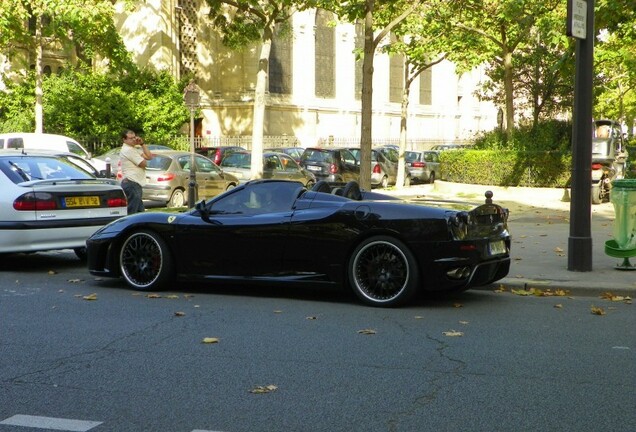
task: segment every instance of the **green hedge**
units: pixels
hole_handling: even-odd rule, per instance
[[[565,187],[569,182],[571,171],[571,157],[569,153],[554,151],[483,150],[468,149],[445,151],[440,154],[440,161],[443,180],[464,183],[503,186],[548,187]]]

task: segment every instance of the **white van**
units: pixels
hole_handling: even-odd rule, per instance
[[[91,157],[91,155],[83,146],[73,139],[65,136],[53,134],[16,132],[14,133],[6,133],[0,134],[0,149],[44,149],[74,153],[91,162],[99,172],[106,169],[105,162]]]

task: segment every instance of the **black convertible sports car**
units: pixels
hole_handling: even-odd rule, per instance
[[[140,290],[157,290],[171,286],[173,280],[262,282],[272,284],[334,284],[350,287],[363,302],[375,306],[395,306],[404,303],[420,290],[456,292],[497,281],[507,275],[510,267],[510,237],[507,226],[508,210],[492,203],[492,194],[487,193],[486,203],[466,212],[408,203],[379,193],[364,191],[354,181],[336,189],[321,180],[309,191],[300,183],[288,181],[257,180],[230,190],[183,213],[144,212],[118,219],[96,232],[87,240],[88,266],[91,275],[123,278],[132,288]]]

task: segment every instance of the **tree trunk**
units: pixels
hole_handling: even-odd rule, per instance
[[[507,47],[504,47],[504,86],[505,96],[506,114],[505,118],[506,122],[505,126],[506,130],[506,136],[510,142],[514,132],[514,103],[513,80],[513,76],[512,53],[508,51]]]
[[[365,7],[364,38],[364,52],[362,70],[361,118],[360,164],[360,188],[367,190],[371,190],[371,159],[372,137],[372,114],[373,76],[374,71],[373,64],[374,50],[375,52],[374,39],[373,22],[374,0],[365,0]]]
[[[263,172],[263,140],[264,132],[265,102],[265,96],[269,71],[269,60],[273,35],[273,24],[264,28],[257,75],[256,86],[254,97],[251,162],[251,179],[257,179],[262,178]]]
[[[42,15],[36,16],[35,41],[35,53],[36,51],[35,67],[35,133],[43,133],[43,88],[42,65],[43,54],[42,39]]]
[[[407,119],[410,90],[410,86],[412,82],[410,75],[410,68],[405,56],[404,73],[404,80],[401,105],[400,134],[399,143],[399,155],[396,182],[396,187],[401,189],[404,185],[405,177],[405,155],[407,139]]]

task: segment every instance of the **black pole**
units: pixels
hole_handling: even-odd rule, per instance
[[[572,179],[571,186],[572,194],[570,206],[570,234],[568,242],[568,271],[592,271],[591,205],[591,172],[592,150],[592,112],[593,90],[593,59],[594,37],[594,0],[587,0],[586,38],[576,40],[576,70],[574,96],[572,147]]]

